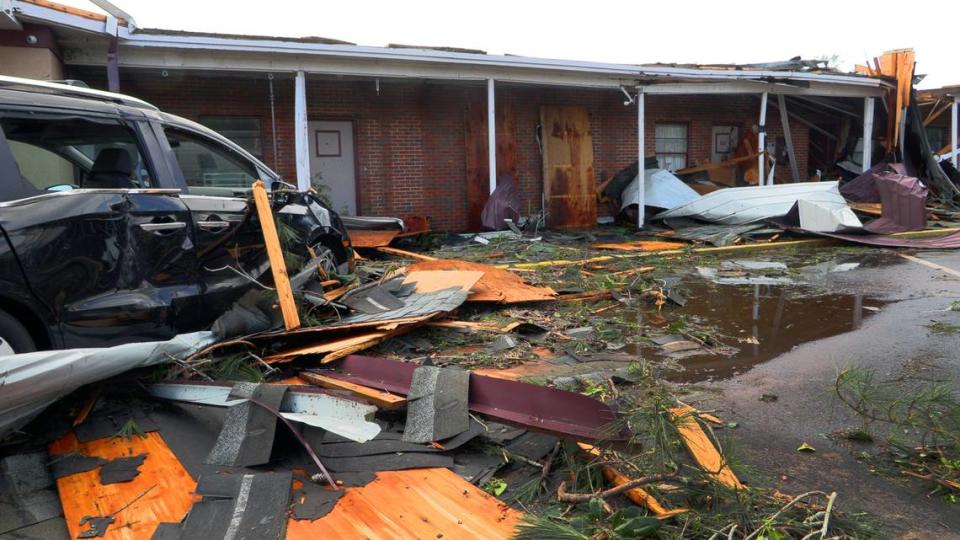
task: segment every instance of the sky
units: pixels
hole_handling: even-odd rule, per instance
[[[905,9],[903,2],[851,0],[762,1],[666,0],[658,2],[593,0],[568,1],[488,0],[467,3],[448,0],[261,1],[225,0],[111,0],[134,17],[139,26],[180,30],[300,37],[321,36],[377,47],[392,43],[434,46],[451,46],[478,49],[491,53],[619,63],[752,63],[785,60],[798,55],[804,58],[837,58],[840,69],[852,71],[854,65],[892,49],[913,47],[917,60],[917,73],[928,75],[919,85],[920,89],[960,84],[960,65],[943,25],[937,25],[930,9]],[[96,10],[86,0],[59,0],[64,3]]]

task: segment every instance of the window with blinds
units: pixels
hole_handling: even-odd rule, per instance
[[[688,128],[686,124],[655,124],[655,143],[656,155],[659,167],[671,171],[687,167],[687,154],[688,144],[687,140]]]

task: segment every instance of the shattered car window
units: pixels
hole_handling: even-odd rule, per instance
[[[7,117],[0,120],[21,179],[21,184],[37,194],[81,188],[94,189],[130,189],[151,187],[153,182],[133,133],[119,122],[93,121],[72,117],[58,118],[27,118]],[[13,197],[3,195],[5,201]]]
[[[256,170],[254,166],[227,148],[212,140],[169,128],[165,130],[169,144],[175,155],[191,194],[232,197],[245,197],[249,195],[252,184],[257,178]]]

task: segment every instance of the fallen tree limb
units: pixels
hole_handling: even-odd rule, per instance
[[[570,493],[566,491],[566,482],[562,482],[559,487],[557,492],[558,500],[564,502],[587,502],[594,498],[604,499],[630,490],[648,484],[668,481],[676,478],[677,473],[651,475],[632,480],[615,487],[605,490],[593,493]]]

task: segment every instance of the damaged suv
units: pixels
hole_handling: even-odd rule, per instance
[[[294,191],[266,166],[235,143],[201,125],[166,113],[136,98],[67,85],[0,76],[0,276],[0,355],[49,348],[99,347],[139,341],[168,339],[179,333],[206,328],[248,290],[269,277],[269,263],[251,195],[251,186],[258,178],[271,188],[271,199],[285,249],[294,255],[319,257],[329,272],[348,273],[352,258],[348,235],[338,215],[323,205],[313,194]]]

